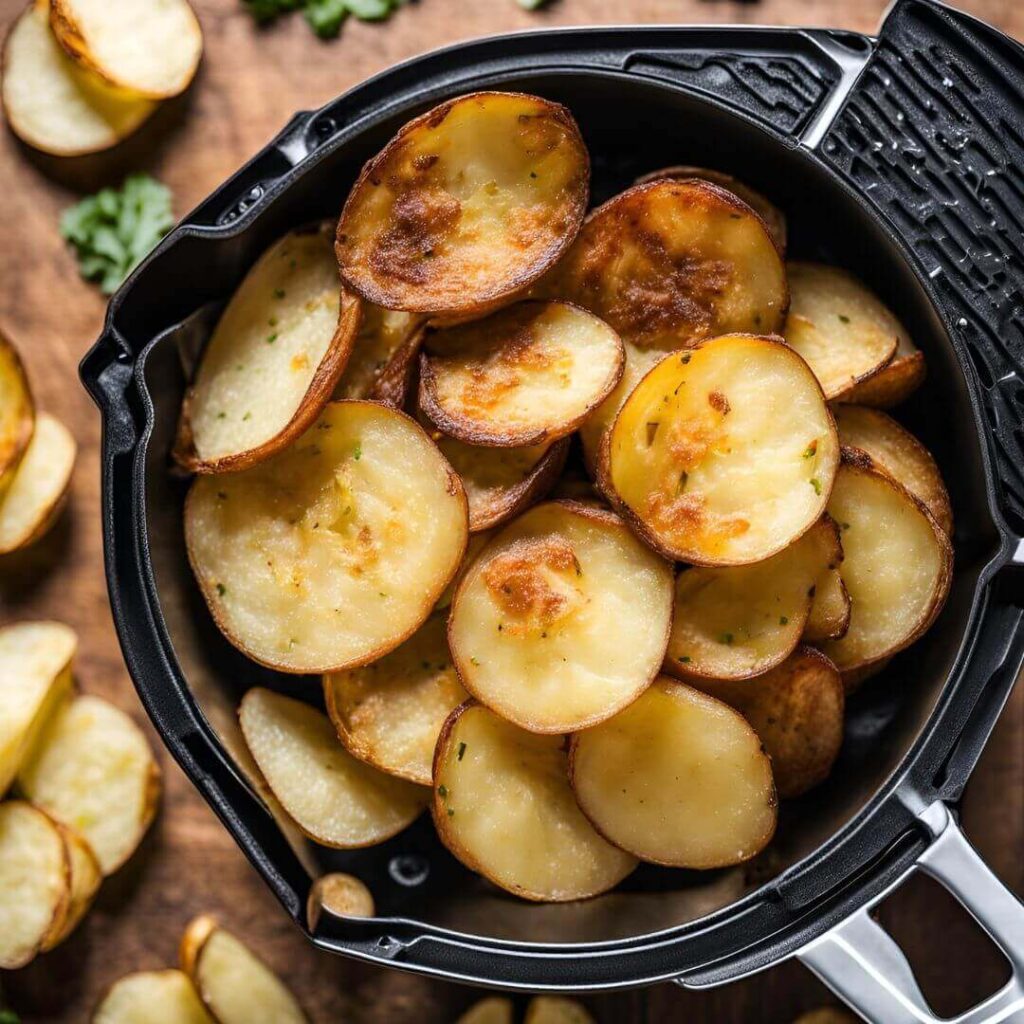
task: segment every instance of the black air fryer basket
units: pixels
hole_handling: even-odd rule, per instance
[[[797,955],[870,1020],[888,1023],[933,1021],[904,957],[867,912],[913,871],[923,870],[947,885],[1004,950],[1015,968],[1009,985],[959,1022],[1024,1020],[1024,910],[979,860],[956,825],[955,805],[1024,661],[1020,565],[1024,563],[1024,116],[1024,50],[995,30],[929,0],[896,0],[877,39],[837,31],[666,27],[556,30],[481,40],[426,55],[378,76],[315,112],[297,114],[277,138],[179,225],[112,300],[104,334],[83,362],[82,377],[102,411],[104,525],[109,591],[125,657],[141,698],[169,748],[300,927],[312,875],[339,868],[363,877],[375,895],[378,917],[364,920],[323,915],[310,938],[324,949],[431,975],[512,989],[597,990],[675,979],[687,987],[720,984]],[[850,702],[847,740],[830,781],[785,809],[776,841],[756,863],[730,871],[694,873],[643,866],[613,893],[580,904],[535,906],[498,892],[454,863],[424,820],[379,848],[331,852],[285,835],[249,782],[234,712],[242,693],[256,683],[316,696],[316,681],[284,679],[245,660],[215,630],[187,567],[180,512],[187,483],[170,472],[168,458],[185,381],[224,301],[260,252],[284,231],[311,218],[335,215],[359,168],[407,119],[444,99],[483,87],[534,92],[569,105],[593,155],[593,199],[600,202],[651,169],[680,162],[722,168],[763,191],[788,213],[792,254],[845,265],[874,288],[902,319],[928,359],[929,379],[900,414],[935,454],[950,488],[956,521],[956,572],[949,601],[936,627]]]

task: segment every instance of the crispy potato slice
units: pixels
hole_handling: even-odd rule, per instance
[[[70,486],[77,450],[75,439],[61,422],[47,413],[40,413],[37,417],[33,436],[5,491],[0,497],[0,555],[9,553],[36,542],[53,526],[64,506]]]
[[[403,408],[411,389],[418,356],[425,330],[423,318],[407,312],[391,310],[363,301],[361,320],[348,362],[334,392],[334,399],[366,399],[380,401],[398,408]]]
[[[840,570],[853,606],[849,628],[841,639],[823,644],[823,651],[845,673],[885,658],[912,644],[933,622],[947,598],[952,576],[953,552],[948,538],[919,500],[882,470],[866,454],[856,449],[844,449],[842,463],[829,505],[829,513],[839,525],[845,557]]]
[[[880,468],[887,472],[923,502],[945,533],[951,536],[953,521],[951,503],[940,470],[928,450],[910,433],[884,412],[863,406],[839,405],[834,410],[841,443],[865,451]]]
[[[90,845],[78,833],[64,825],[57,823],[67,849],[69,864],[69,898],[65,911],[42,944],[40,951],[47,952],[66,940],[78,926],[95,899],[103,878],[102,869]]]
[[[305,703],[256,687],[247,693],[239,709],[240,724],[249,750],[276,798],[306,836],[322,844],[337,848],[356,848],[377,844],[405,829],[421,812],[430,798],[428,790],[381,772],[352,756],[341,744],[328,717]]]
[[[111,987],[91,1018],[91,1024],[215,1024],[205,1009],[190,979],[179,969],[136,972],[122,977]]]
[[[586,1009],[579,1002],[562,997],[546,996],[539,996],[532,999],[527,1008],[523,1024],[594,1024],[594,1019]]]
[[[805,642],[814,644],[841,638],[846,632],[849,626],[851,615],[851,602],[840,572],[838,568],[829,568],[821,575],[816,584],[810,612],[802,638]]]
[[[185,507],[185,535],[191,565],[215,620],[227,639],[257,662],[290,673],[328,672],[367,664],[396,647],[423,623],[459,566],[466,545],[468,516],[463,486],[423,430],[405,414],[372,402],[346,401],[329,404],[317,422],[299,441],[266,463],[237,474],[196,479]]]
[[[858,384],[837,400],[841,402],[848,402],[881,408],[890,408],[903,402],[923,383],[927,372],[924,354],[912,343],[907,335],[901,333],[895,356],[891,362],[867,380]]]
[[[329,400],[352,350],[361,315],[361,301],[341,287],[332,248],[333,224],[325,222],[289,232],[263,253],[234,292],[205,349],[193,381],[183,401],[174,451],[175,460],[192,472],[215,473],[238,470],[259,463],[289,445],[311,425]]]
[[[568,299],[592,311],[617,331],[625,344],[668,351],[694,346],[705,338],[736,332],[768,333],[780,330],[788,303],[785,267],[761,218],[735,196],[705,181],[660,181],[631,187],[591,213],[572,248],[536,291],[545,297]]]
[[[806,628],[818,578],[827,567],[838,565],[842,556],[837,526],[826,516],[780,553],[753,565],[719,568],[695,567],[681,572],[676,581],[672,631],[665,661],[665,670],[682,679],[750,679],[782,663],[796,647]]]
[[[35,427],[35,407],[28,379],[18,353],[13,344],[0,332],[0,501],[6,487],[12,480],[18,464],[29,447]]]
[[[600,486],[646,541],[666,556],[699,565],[737,565],[760,561],[788,546],[822,516],[840,458],[836,430],[820,388],[805,362],[780,340],[750,335],[729,335],[709,340],[695,350],[667,356],[653,368],[629,396],[603,441],[599,471]]]
[[[70,867],[68,850],[58,826],[41,810],[24,801],[12,800],[0,805],[0,969],[14,970],[30,962],[60,926],[70,902]]]
[[[68,627],[55,621],[17,623],[0,628],[0,797],[5,792],[15,777],[23,760],[34,745],[49,718],[72,691],[71,662],[77,649],[77,635]]]
[[[186,0],[51,0],[50,25],[58,41],[78,64],[94,72],[110,84],[140,97],[160,99],[176,96],[186,89],[195,75],[203,50],[203,38],[199,22]]]
[[[662,675],[634,703],[609,720],[573,736],[570,751],[570,779],[581,809],[604,837],[643,860],[670,866],[708,868],[737,864],[755,855],[770,841],[775,829],[778,805],[769,761],[754,730],[733,708],[697,690]]]
[[[191,981],[208,1013],[219,1024],[308,1024],[308,1019],[292,993],[270,968],[233,935],[219,925],[214,917],[203,915],[190,922],[181,941],[180,950],[181,967]]]
[[[448,101],[406,124],[383,150],[366,165],[347,200],[338,226],[337,255],[343,278],[366,299],[384,307],[416,312],[477,315],[525,288],[557,260],[576,235],[586,210],[589,186],[589,157],[576,123],[566,108],[538,97],[515,93],[479,92]]]
[[[326,708],[342,743],[356,757],[385,772],[424,785],[431,785],[432,758],[440,730],[450,712],[467,698],[449,652],[446,635],[446,617],[434,613],[416,633],[396,649],[368,666],[323,677]]]
[[[481,320],[428,334],[420,364],[420,404],[427,417],[446,434],[471,444],[507,447],[535,445],[569,435],[610,394],[623,374],[624,349],[614,329],[582,308],[563,302],[520,302]]]
[[[20,788],[31,801],[82,836],[94,852],[105,877],[113,873],[132,855],[144,836],[155,815],[160,793],[160,772],[146,737],[125,713],[101,698],[82,694],[66,704],[55,715],[17,776]]]
[[[536,901],[560,902],[590,897],[611,889],[637,866],[634,858],[606,842],[594,830],[578,808],[568,783],[566,754],[562,737],[528,733],[471,700],[453,711],[441,732],[434,760],[434,820],[442,841],[461,862],[509,892]]]
[[[820,264],[791,262],[787,266],[791,303],[784,333],[787,341],[808,363],[820,382],[827,399],[840,399],[859,383],[872,377],[892,361],[905,330],[894,316],[866,286],[844,270]]]
[[[307,921],[311,929],[315,929],[321,914],[324,910],[336,916],[349,917],[373,917],[375,913],[375,903],[371,892],[363,882],[350,874],[334,872],[322,876],[316,879],[311,887],[307,901]]]
[[[459,1017],[456,1024],[513,1024],[513,1005],[510,999],[503,997],[490,997],[479,1001],[472,1006]]]
[[[615,514],[574,502],[550,502],[535,507],[502,530],[467,571],[456,591],[447,633],[452,654],[466,690],[518,726],[540,733],[563,733],[599,722],[635,699],[659,672],[671,625],[672,567],[643,546]]]

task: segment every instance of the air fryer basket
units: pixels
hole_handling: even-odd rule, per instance
[[[797,953],[865,1014],[887,1023],[932,1019],[897,949],[867,916],[867,909],[916,868],[943,878],[1024,971],[1024,912],[976,859],[950,814],[1024,660],[1024,610],[1013,566],[1024,563],[1024,321],[1012,275],[1024,262],[1024,51],[987,27],[927,0],[896,0],[878,39],[830,31],[645,28],[549,31],[464,44],[400,65],[313,113],[300,113],[268,147],[182,222],[111,301],[105,332],[82,364],[82,377],[103,412],[104,524],[109,590],[125,658],[143,701],[165,742],[301,928],[311,875],[340,867],[364,879],[375,895],[379,917],[361,921],[324,915],[311,938],[326,949],[427,973],[510,988],[601,989],[674,978],[692,986],[720,983]],[[187,482],[170,469],[168,458],[183,387],[224,300],[262,249],[290,226],[337,211],[359,168],[405,120],[442,99],[481,87],[527,90],[567,103],[579,121],[593,157],[593,200],[597,203],[655,167],[682,162],[723,168],[762,190],[788,213],[792,254],[845,265],[868,282],[899,314],[928,358],[929,382],[899,414],[936,455],[949,485],[956,519],[956,571],[950,600],[934,630],[850,701],[847,739],[833,775],[823,787],[784,807],[776,841],[756,862],[730,871],[696,873],[643,866],[614,893],[577,905],[532,905],[507,896],[462,869],[441,847],[426,819],[377,849],[332,852],[284,835],[254,787],[234,716],[240,695],[256,683],[318,699],[318,681],[278,676],[244,659],[215,629],[191,577],[183,550],[181,508]],[[1006,989],[968,1020],[985,1020],[1023,995],[1016,978]]]

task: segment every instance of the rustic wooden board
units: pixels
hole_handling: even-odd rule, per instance
[[[114,700],[148,727],[121,661],[105,595],[98,513],[98,416],[77,381],[76,364],[100,329],[104,300],[81,280],[55,229],[59,213],[80,193],[117,180],[128,170],[147,170],[173,187],[178,212],[189,209],[262,145],[298,109],[315,107],[376,71],[423,50],[475,35],[551,24],[725,22],[832,25],[871,32],[886,0],[764,0],[758,3],[677,0],[560,0],[538,15],[521,11],[512,0],[420,0],[383,26],[350,24],[335,43],[318,43],[298,16],[259,31],[234,0],[200,0],[196,3],[206,33],[206,56],[198,80],[187,96],[167,106],[136,139],[105,157],[64,162],[40,158],[0,131],[0,175],[5,195],[0,208],[0,327],[19,341],[39,400],[70,424],[82,446],[69,510],[47,542],[22,556],[0,562],[0,622],[45,615],[63,619],[78,629],[82,642],[77,671],[82,687]],[[166,791],[162,813],[142,849],[126,869],[104,886],[98,905],[70,943],[21,972],[0,979],[1,992],[26,1021],[79,1024],[107,986],[124,972],[172,964],[182,928],[195,913],[213,911],[248,941],[295,986],[316,1023],[445,1024],[477,996],[469,990],[357,965],[314,952],[288,923],[243,857],[169,758],[163,757]],[[827,992],[800,967],[788,965],[726,990],[692,995],[669,985],[647,992],[587,1000],[600,1022],[671,1022],[784,1024],[805,1009],[830,1001]],[[1018,892],[1024,891],[1024,690],[1019,690],[1007,709],[964,801],[967,829],[990,864]],[[918,959],[928,957],[925,982],[941,1007],[996,985],[997,967],[979,958],[967,925],[947,907],[936,909],[932,891],[915,886],[885,917]],[[1017,0],[964,0],[971,12],[1024,36],[1024,6]],[[0,0],[0,23],[9,24],[24,0]]]

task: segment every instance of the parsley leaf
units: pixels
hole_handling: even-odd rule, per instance
[[[298,9],[302,4],[302,0],[242,0],[255,20],[262,24],[273,20],[280,14]]]
[[[365,21],[385,21],[396,9],[404,4],[407,0],[242,0],[245,6],[256,21],[261,24],[275,20],[281,14],[301,9],[308,24],[318,36],[325,39],[337,36],[346,17],[350,15]]]

